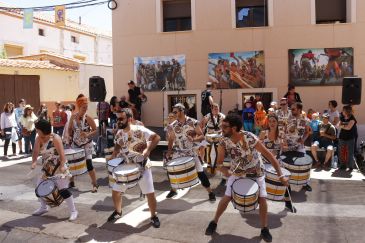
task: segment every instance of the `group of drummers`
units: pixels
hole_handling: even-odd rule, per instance
[[[304,143],[310,132],[308,120],[302,115],[302,103],[295,103],[286,111],[281,110],[268,116],[268,129],[261,132],[258,137],[251,132],[243,131],[241,117],[231,112],[226,116],[219,111],[219,106],[213,102],[211,112],[200,122],[186,115],[184,105],[179,103],[173,106],[172,112],[175,118],[167,127],[168,148],[165,166],[172,190],[165,196],[170,199],[177,195],[177,190],[194,186],[200,182],[207,191],[209,200],[214,202],[216,198],[207,175],[203,168],[204,162],[208,163],[207,172],[221,177],[226,187],[225,193],[219,203],[214,217],[205,231],[205,235],[211,235],[216,231],[218,220],[231,201],[237,210],[248,212],[256,209],[258,205],[261,225],[261,237],[267,242],[273,241],[269,231],[267,215],[268,209],[266,199],[285,202],[285,206],[292,212],[297,212],[290,199],[291,186],[302,186],[308,191],[312,191],[309,184],[312,159],[305,154]],[[87,115],[88,99],[80,94],[76,101],[78,112],[73,115],[70,122],[68,144],[72,144],[72,149],[65,149],[61,139],[58,135],[51,133],[51,126],[47,121],[41,120],[36,123],[37,136],[33,157],[32,168],[35,168],[38,155],[42,155],[42,168],[44,172],[37,182],[36,194],[42,205],[33,215],[40,215],[46,213],[49,207],[58,206],[65,200],[71,213],[70,220],[75,220],[78,214],[74,204],[72,195],[68,188],[70,178],[88,172],[93,186],[92,192],[97,192],[98,187],[91,158],[92,148],[92,138],[96,132],[96,126],[92,118]],[[151,215],[150,222],[153,227],[160,228],[160,222],[156,212],[156,200],[149,156],[160,140],[159,136],[134,119],[131,110],[126,108],[117,114],[117,127],[115,131],[113,152],[107,160],[106,165],[115,210],[107,220],[111,222],[122,217],[122,200],[121,195],[138,184],[142,193],[146,196]],[[287,102],[285,98],[280,102]]]

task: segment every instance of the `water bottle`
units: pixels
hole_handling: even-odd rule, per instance
[[[331,166],[333,169],[337,169],[338,163],[338,159],[337,155],[334,155],[334,159],[333,157]]]

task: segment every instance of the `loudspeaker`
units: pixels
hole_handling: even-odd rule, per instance
[[[348,104],[359,105],[361,102],[361,85],[362,79],[359,77],[345,77],[343,78],[342,97],[342,103],[344,104]]]
[[[89,93],[90,101],[95,102],[100,102],[105,100],[106,94],[105,82],[103,78],[98,76],[93,76],[89,78]]]

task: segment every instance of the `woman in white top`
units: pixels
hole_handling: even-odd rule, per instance
[[[16,154],[16,141],[18,140],[18,136],[16,131],[17,125],[14,110],[14,105],[10,102],[9,102],[5,104],[3,111],[3,113],[1,113],[0,125],[1,129],[1,133],[4,138],[5,138],[4,151],[4,156],[7,157],[7,152],[10,141],[11,139],[12,143],[12,147],[14,157]]]
[[[31,153],[30,144],[31,144],[33,150],[34,148],[36,135],[35,122],[38,118],[37,117],[33,112],[33,107],[29,106],[31,105],[26,105],[24,109],[24,113],[22,117],[20,119],[20,123],[22,127],[22,133],[24,137],[25,145],[25,151],[26,155]]]

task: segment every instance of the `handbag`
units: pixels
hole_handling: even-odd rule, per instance
[[[28,131],[26,128],[22,127],[22,131],[21,129],[22,133],[22,135],[25,136],[30,136],[31,135],[31,131]]]

